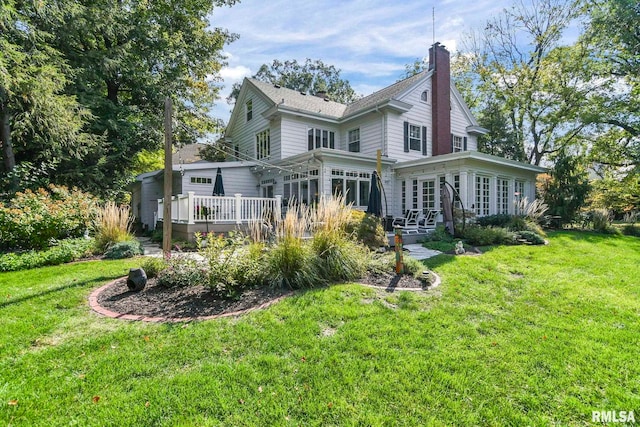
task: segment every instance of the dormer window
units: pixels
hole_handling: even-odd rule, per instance
[[[420,99],[422,102],[429,103],[430,99],[430,95],[428,90],[424,90],[421,94],[421,98]]]
[[[245,105],[246,115],[246,120],[247,122],[251,120],[252,118],[252,101],[251,99],[247,101]]]

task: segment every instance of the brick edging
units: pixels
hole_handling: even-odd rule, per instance
[[[199,320],[210,320],[220,318],[238,316],[256,310],[264,309],[271,305],[276,303],[293,294],[294,292],[289,292],[274,299],[253,307],[247,309],[207,316],[196,316],[175,318],[169,317],[152,317],[143,315],[123,314],[112,311],[100,305],[98,301],[98,297],[105,289],[126,277],[126,276],[114,280],[92,291],[88,298],[88,302],[91,309],[95,312],[106,317],[123,320],[159,323],[165,322],[169,323],[188,322]]]

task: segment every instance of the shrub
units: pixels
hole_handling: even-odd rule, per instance
[[[509,214],[497,214],[495,215],[489,215],[476,218],[476,224],[485,227],[491,226],[496,227],[500,227],[507,228],[510,224],[514,220],[514,216]],[[519,217],[515,217],[516,218],[523,219]]]
[[[77,260],[84,257],[91,255],[94,245],[93,239],[77,238],[58,241],[56,245],[44,251],[30,251],[19,253],[12,253],[0,254],[0,271],[14,271],[35,268],[43,266],[56,265]]]
[[[496,227],[482,227],[475,225],[465,228],[464,237],[470,245],[485,246],[499,244],[513,244],[515,235],[511,232],[504,228]]]
[[[200,248],[199,252],[204,258],[208,268],[208,279],[206,285],[217,297],[230,298],[239,296],[244,288],[263,284],[266,277],[262,263],[262,244],[247,245],[249,239],[241,233],[230,233],[229,237],[216,236],[212,233],[207,236],[207,244],[204,248],[197,235],[197,242]]]
[[[159,273],[163,270],[167,268],[167,264],[164,259],[156,257],[145,257],[141,263],[141,267],[145,272],[148,278],[153,278],[158,277]]]
[[[208,271],[205,264],[189,257],[174,256],[167,261],[167,268],[159,272],[157,277],[159,285],[170,287],[182,287],[200,285],[206,285],[208,282]]]
[[[311,242],[311,246],[316,257],[315,262],[318,273],[321,277],[333,282],[353,280],[361,278],[366,271],[366,258],[368,254],[366,248],[344,237],[337,231],[320,230],[314,234]]]
[[[117,259],[130,258],[138,255],[142,255],[144,251],[139,241],[135,240],[129,240],[116,243],[112,245],[108,248],[104,254],[104,257],[108,259]]]
[[[82,236],[89,225],[97,207],[97,199],[76,189],[69,190],[65,187],[50,186],[46,189],[42,188],[34,192],[30,190],[21,193],[17,193],[7,206],[0,204],[0,247],[4,249],[43,249],[47,247],[53,238],[59,240]]]
[[[602,233],[607,233],[612,234],[614,229],[611,225],[611,217],[609,211],[605,209],[595,209],[590,212],[589,216],[594,231]]]
[[[411,275],[415,277],[420,277],[425,269],[425,267],[422,262],[410,256],[403,256],[403,261],[404,273]]]
[[[268,251],[265,258],[268,271],[268,282],[273,285],[278,286],[286,286],[292,289],[309,288],[325,283],[325,281],[318,275],[313,253],[308,245],[303,244],[302,240],[291,236],[279,239],[278,243]]]
[[[133,219],[130,213],[130,207],[125,205],[120,207],[113,202],[107,202],[102,209],[98,211],[95,222],[96,236],[96,245],[99,250],[106,250],[112,245],[116,243],[128,241],[133,238],[130,232]]]
[[[359,224],[357,230],[357,240],[370,249],[374,250],[379,248],[388,246],[388,239],[380,218],[373,215],[365,214]]]
[[[631,224],[627,224],[622,227],[622,234],[631,236],[640,237],[640,226]]]
[[[546,243],[545,242],[544,238],[540,235],[534,232],[526,230],[522,230],[524,231],[520,231],[516,232],[516,241],[521,240],[525,240],[529,243],[537,245],[542,244]]]

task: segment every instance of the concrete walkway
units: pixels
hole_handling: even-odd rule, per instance
[[[428,249],[424,247],[420,244],[408,244],[403,246],[403,248],[408,251],[410,256],[415,259],[420,260],[426,259],[441,254],[442,252],[435,250]]]

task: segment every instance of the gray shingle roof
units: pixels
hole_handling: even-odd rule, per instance
[[[284,99],[284,105],[288,108],[294,109],[316,114],[320,114],[335,118],[341,118],[347,106],[343,104],[326,100],[317,96],[303,94],[299,92],[287,88],[274,86],[273,84],[264,82],[254,79],[248,79],[261,91],[272,101],[276,104],[281,104]]]
[[[360,111],[369,109],[392,99],[401,94],[421,79],[427,75],[428,71],[424,71],[415,75],[395,83],[372,94],[359,99],[348,105],[326,100],[316,96],[303,94],[297,91],[282,87],[277,87],[270,83],[263,82],[255,79],[248,79],[255,86],[275,104],[281,104],[286,108],[303,111],[314,114],[319,114],[337,119],[352,115]]]

